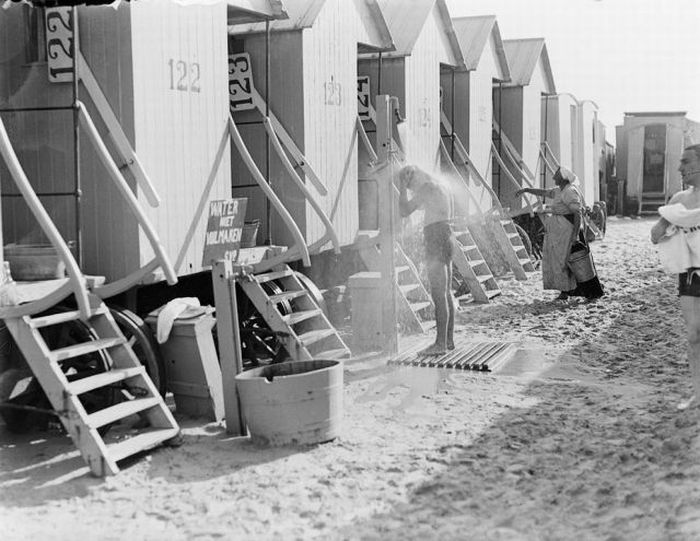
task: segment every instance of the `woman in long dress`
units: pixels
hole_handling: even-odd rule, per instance
[[[553,177],[556,187],[552,189],[525,188],[517,191],[516,196],[526,193],[552,198],[552,202],[546,207],[544,219],[545,235],[543,244],[542,263],[543,288],[561,291],[556,300],[566,300],[570,296],[583,296],[590,300],[601,297],[604,293],[596,273],[592,279],[577,283],[576,277],[569,266],[569,259],[572,253],[589,248],[582,229],[582,219],[583,201],[580,193],[573,183],[577,177],[566,168],[558,168]]]

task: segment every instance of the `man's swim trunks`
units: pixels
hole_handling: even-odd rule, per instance
[[[691,268],[687,272],[679,274],[679,296],[687,296],[700,297],[700,269]]]
[[[444,221],[429,224],[423,228],[425,253],[427,259],[440,262],[444,264],[449,264],[452,257],[452,229],[448,222]]]

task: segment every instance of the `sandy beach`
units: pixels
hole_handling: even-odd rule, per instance
[[[506,277],[499,281],[504,293],[487,305],[467,305],[459,314],[455,341],[502,340],[517,344],[517,354],[498,371],[490,373],[391,366],[380,356],[351,359],[345,363],[344,416],[342,434],[336,441],[316,446],[267,448],[227,435],[222,425],[180,417],[185,442],[177,448],[164,447],[125,463],[119,475],[104,479],[91,477],[69,439],[54,431],[15,436],[0,426],[0,521],[3,540],[46,539],[123,540],[287,539],[662,540],[700,540],[700,408],[680,412],[674,407],[692,391],[685,356],[686,344],[674,277],[664,274],[648,238],[653,219],[609,218],[607,238],[593,243],[593,252],[606,296],[596,303],[552,301],[557,292],[542,290],[539,270],[523,283]]]

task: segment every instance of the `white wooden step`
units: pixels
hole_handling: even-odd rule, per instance
[[[295,299],[303,296],[307,295],[307,291],[304,289],[293,291],[286,291],[280,294],[269,296],[269,300],[274,304]]]
[[[118,442],[107,444],[107,452],[109,457],[115,461],[119,461],[138,453],[151,449],[172,438],[178,435],[180,428],[169,428],[151,429]]]
[[[336,330],[332,328],[328,329],[320,329],[309,331],[298,336],[299,342],[305,347],[322,340],[328,337],[336,334]]]
[[[123,419],[132,415],[159,405],[161,402],[161,397],[148,397],[144,398],[139,398],[119,403],[87,416],[87,423],[90,428],[97,428],[117,421]]]
[[[105,338],[77,344],[51,351],[49,355],[49,360],[55,362],[77,357],[114,347],[126,343],[126,340],[122,337],[114,337],[110,338]]]
[[[421,302],[410,303],[411,309],[415,312],[419,312],[419,311],[429,307],[433,305],[431,301],[419,301]]]
[[[327,360],[335,360],[350,357],[350,352],[346,349],[340,348],[338,349],[328,350],[314,354],[314,359]]]
[[[69,383],[67,387],[68,391],[75,395],[79,395],[88,392],[92,390],[110,385],[145,373],[145,368],[141,366],[122,369],[115,369],[102,373],[80,379]]]
[[[484,284],[483,283],[493,279],[493,275],[489,274],[484,274],[486,275],[477,275],[477,278],[479,282],[480,283]]]
[[[476,259],[474,260],[469,260],[469,263],[472,268],[473,268],[477,267],[486,263],[486,261],[482,259]]]
[[[282,318],[288,325],[292,326],[297,324],[303,321],[310,319],[319,315],[322,313],[322,309],[314,309],[312,310],[304,310],[306,311],[293,312],[290,314],[282,316]]]
[[[255,280],[259,283],[263,283],[282,278],[288,277],[294,275],[294,271],[289,268],[285,269],[285,270],[266,273],[255,275]]]
[[[396,276],[400,275],[401,274],[410,270],[410,267],[408,266],[396,266],[395,269]]]
[[[420,289],[421,285],[417,284],[413,283],[415,284],[410,284],[398,285],[399,289],[404,296],[408,293],[417,289]]]
[[[76,310],[72,311],[68,311],[32,318],[29,319],[29,326],[32,328],[37,329],[49,326],[75,321],[80,319],[80,312]],[[103,306],[94,311],[93,315],[105,313],[107,309]]]

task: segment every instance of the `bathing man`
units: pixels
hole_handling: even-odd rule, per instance
[[[690,267],[686,272],[679,274],[679,293],[681,310],[685,321],[688,339],[688,361],[690,369],[694,395],[679,404],[677,409],[685,409],[699,403],[700,399],[700,268]],[[700,209],[700,143],[685,148],[682,154],[679,169],[683,184],[688,188],[675,194],[667,205],[680,204],[687,209]],[[663,217],[651,229],[651,240],[655,245],[665,237],[667,227],[672,224]]]
[[[454,306],[451,293],[453,235],[449,221],[451,217],[451,202],[449,194],[434,178],[415,166],[406,166],[399,172],[400,188],[399,204],[401,216],[406,217],[419,208],[424,210],[424,242],[426,261],[431,294],[434,303],[437,332],[435,343],[423,351],[423,355],[440,355],[454,348]],[[413,196],[409,201],[406,190],[412,191]]]

